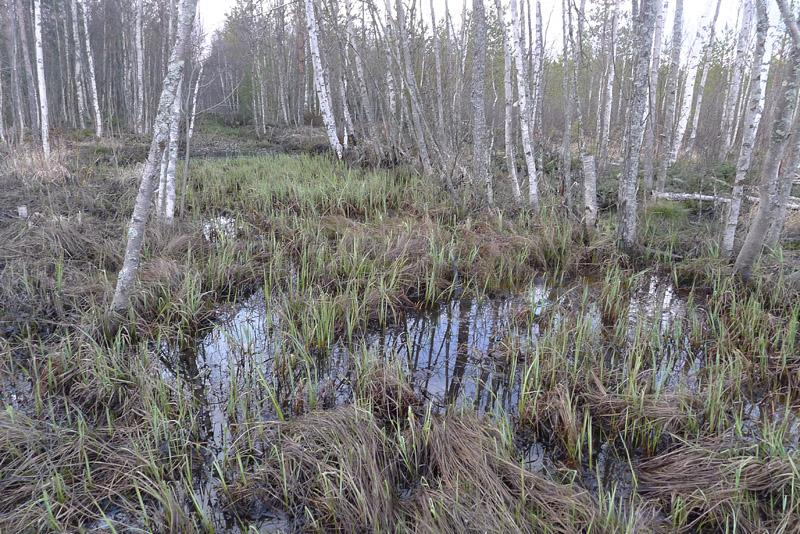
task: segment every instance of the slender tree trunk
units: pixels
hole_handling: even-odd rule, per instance
[[[616,55],[616,37],[618,21],[618,0],[612,0],[612,4],[611,25],[609,35],[607,50],[607,58],[605,83],[601,111],[602,117],[600,123],[600,128],[598,144],[598,152],[600,159],[601,169],[605,169],[608,162],[608,152],[611,123],[611,119],[616,69],[615,63]]]
[[[21,94],[19,69],[18,64],[18,41],[14,18],[16,13],[11,8],[7,14],[7,28],[9,36],[8,51],[11,74],[11,90],[13,109],[14,123],[17,130],[17,142],[20,143],[24,141],[25,127],[25,114],[23,104],[23,99]]]
[[[513,115],[514,99],[512,77],[513,73],[513,69],[511,45],[508,35],[504,32],[503,46],[504,54],[504,90],[505,108],[504,119],[504,140],[506,160],[512,184],[512,191],[514,199],[517,203],[521,203],[522,196],[517,174],[515,154],[515,144],[513,122]],[[502,21],[504,16],[501,0],[495,0],[495,4],[498,15],[498,19]]]
[[[136,64],[136,98],[135,109],[136,119],[135,128],[137,133],[141,134],[145,132],[145,118],[144,63],[143,38],[143,0],[136,0],[135,42]]]
[[[665,15],[668,5],[668,0],[658,0],[656,4],[657,16],[653,40],[653,46],[649,77],[649,109],[645,134],[643,162],[644,188],[647,193],[652,190],[654,181],[654,165],[656,148],[655,137],[656,129],[657,97],[658,77],[661,53],[662,35]]]
[[[635,40],[635,53],[633,71],[633,87],[629,120],[629,137],[626,149],[624,172],[620,180],[618,203],[618,234],[620,243],[623,249],[630,251],[635,247],[637,231],[637,186],[640,154],[643,138],[645,117],[648,101],[648,75],[652,45],[652,35],[657,6],[655,0],[641,0],[641,16],[636,25]]]
[[[800,34],[796,22],[787,5],[785,0],[778,0],[784,21],[793,40],[787,74],[779,95],[779,99],[775,109],[776,116],[762,170],[762,179],[760,187],[758,211],[750,227],[735,263],[734,270],[746,280],[750,277],[755,262],[759,257],[771,224],[779,210],[781,197],[780,169],[790,137],[798,133],[792,129],[800,76]],[[784,179],[791,179],[793,173],[787,172]]]
[[[437,124],[439,136],[442,140],[447,140],[445,125],[442,62],[442,54],[441,45],[437,31],[434,7],[434,1],[430,0],[431,24],[433,42],[435,59],[436,79],[436,92]],[[498,11],[500,17],[502,17],[502,12]]]
[[[675,118],[677,103],[678,87],[682,41],[683,0],[676,0],[676,4],[671,41],[670,60],[670,65],[666,83],[665,109],[663,125],[664,137],[655,188],[657,192],[663,192],[666,184],[666,179],[668,170],[674,162],[677,153],[679,140],[676,139]]]
[[[744,118],[745,128],[740,149],[728,213],[722,239],[722,252],[725,257],[730,257],[733,251],[736,232],[739,220],[745,181],[750,167],[753,148],[763,109],[763,96],[766,86],[769,61],[764,61],[766,40],[769,24],[767,13],[766,0],[755,0],[757,19],[756,43],[750,71],[750,83],[751,89],[748,107]]]
[[[749,40],[752,32],[753,0],[743,0],[741,5],[742,19],[737,42],[735,58],[732,68],[731,79],[723,109],[722,127],[721,134],[723,141],[721,152],[722,157],[726,158],[730,151],[734,141],[733,135],[736,105],[741,96],[741,82],[746,66]]]
[[[171,53],[158,107],[158,112],[154,121],[153,136],[128,230],[127,244],[122,268],[119,273],[111,308],[112,313],[121,315],[128,309],[139,267],[146,223],[151,209],[153,190],[153,181],[157,172],[160,155],[168,141],[170,117],[184,67],[184,55],[191,31],[197,0],[182,0],[179,18],[179,32]]]
[[[517,70],[517,84],[520,112],[520,121],[523,150],[527,168],[529,181],[528,202],[533,209],[538,211],[539,207],[538,179],[532,141],[532,131],[533,115],[530,108],[532,104],[529,92],[526,64],[520,41],[520,30],[516,0],[510,0],[510,19],[505,20],[506,32],[506,37],[511,42],[513,54]]]
[[[331,147],[334,151],[339,159],[343,158],[342,147],[339,141],[338,136],[336,122],[333,113],[330,91],[328,86],[326,73],[323,68],[318,41],[318,32],[314,4],[313,0],[304,0],[308,33],[314,71],[314,78],[317,95],[323,120]]]
[[[76,90],[76,99],[78,107],[78,123],[81,129],[86,129],[86,124],[85,120],[86,114],[86,110],[85,93],[83,81],[83,64],[80,43],[77,0],[71,0],[71,6],[72,40],[75,66],[73,71]]]
[[[696,100],[691,127],[686,144],[686,152],[691,154],[694,150],[695,143],[699,121],[703,103],[705,88],[712,58],[711,56],[715,40],[715,29],[721,4],[721,0],[717,0],[715,12],[710,27],[710,31],[707,43],[706,43],[699,83],[696,94]]]
[[[190,174],[189,168],[191,141],[193,136],[197,111],[197,100],[204,69],[204,62],[201,62],[197,79],[193,91],[190,112],[187,113],[187,117],[190,117],[186,135],[186,144],[184,157],[183,178],[183,185],[180,206],[180,214],[183,216],[185,204]]]
[[[577,89],[572,86],[570,72],[570,51],[569,30],[567,20],[571,8],[567,0],[562,0],[563,71],[562,76],[562,89],[564,101],[564,121],[561,154],[562,162],[562,179],[561,192],[564,198],[565,205],[569,208],[571,207],[571,167],[572,157],[571,153],[572,131],[572,121],[575,102],[578,96]]]
[[[20,0],[11,0],[15,3],[16,9],[16,18],[19,34],[19,38],[23,59],[23,65],[25,70],[28,107],[32,128],[40,126],[40,122],[39,113],[37,109],[38,96],[35,77],[34,77],[28,43],[28,34],[25,21],[25,10]]]
[[[49,113],[47,97],[42,38],[41,4],[40,0],[34,0],[34,21],[35,43],[36,58],[38,81],[38,93],[40,101],[40,116],[41,136],[42,146],[45,158],[49,158],[50,154],[49,127]]]
[[[473,0],[473,45],[474,51],[473,56],[472,79],[473,129],[473,167],[477,183],[484,182],[486,187],[487,201],[490,207],[494,205],[494,199],[492,179],[488,169],[488,157],[486,143],[486,124],[484,94],[485,82],[486,42],[486,24],[483,0]]]
[[[77,0],[82,10],[82,17],[84,32],[86,53],[88,61],[89,81],[91,92],[94,115],[95,129],[96,137],[103,138],[103,123],[99,100],[95,73],[95,69],[90,38],[87,12],[84,0]]]

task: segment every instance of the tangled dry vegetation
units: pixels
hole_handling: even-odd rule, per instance
[[[20,179],[17,171],[0,173],[13,210],[0,213],[0,328],[0,531],[87,531],[110,524],[118,531],[211,531],[259,525],[272,512],[283,514],[278,529],[305,531],[331,530],[593,532],[701,531],[792,532],[797,524],[797,412],[799,308],[782,276],[759,278],[747,289],[730,278],[708,242],[697,244],[695,222],[677,218],[657,234],[659,210],[649,210],[645,240],[663,250],[637,262],[685,256],[661,275],[681,287],[681,312],[664,320],[663,311],[647,309],[647,284],[654,272],[614,254],[607,226],[590,240],[553,206],[538,220],[525,213],[488,214],[402,168],[359,170],[316,156],[298,155],[195,161],[182,214],[172,227],[150,228],[134,308],[120,336],[105,337],[103,312],[110,299],[136,183],[136,170],[77,166],[66,157],[57,178]],[[329,347],[397,321],[413,309],[434,307],[450,300],[527,291],[535,276],[544,272],[555,286],[572,287],[534,315],[532,304],[511,321],[520,328],[538,327],[535,344],[502,331],[491,355],[515,393],[499,413],[478,414],[469,406],[452,406],[437,412],[416,389],[409,365],[368,351],[347,370],[349,395],[323,403]],[[221,308],[259,290],[275,306],[291,340],[276,357],[275,376],[259,377],[230,392],[223,407],[226,448],[212,448],[207,409],[196,386],[200,372],[193,349]],[[195,362],[192,373],[171,373],[160,356],[163,346],[178,347]],[[547,451],[544,467],[532,469],[524,452],[533,443]],[[16,205],[27,206],[28,219],[17,218]],[[283,381],[288,392],[278,399],[276,381]],[[249,403],[256,391],[265,401],[254,407]],[[755,418],[748,414],[757,403],[763,411]],[[610,479],[602,469],[620,471]]]

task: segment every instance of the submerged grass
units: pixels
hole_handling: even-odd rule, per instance
[[[698,212],[666,205],[649,206],[644,223],[645,262],[661,262],[661,272],[638,270],[612,252],[610,233],[602,229],[586,243],[578,224],[548,205],[540,218],[525,212],[492,214],[453,197],[409,168],[359,170],[317,155],[247,157],[193,162],[184,213],[173,226],[149,229],[135,302],[123,335],[104,339],[102,313],[110,299],[136,183],[136,171],[101,168],[60,173],[58,180],[2,174],[3,183],[32,214],[26,221],[3,214],[0,257],[0,391],[0,531],[72,531],[110,525],[116,530],[215,531],[249,527],[280,510],[287,530],[508,531],[541,532],[682,530],[789,531],[797,525],[796,431],[800,306],[782,276],[758,280],[746,290],[730,278],[710,243],[697,238]],[[336,398],[328,374],[333,342],[357,343],[365,332],[400,321],[407,312],[461,298],[529,291],[536,276],[544,273],[558,287],[583,274],[591,277],[549,304],[533,301],[513,323],[538,328],[535,342],[500,331],[492,354],[514,391],[510,404],[485,417],[461,406],[435,412],[415,388],[407,361],[378,362],[384,357],[363,349],[347,370],[348,397]],[[260,290],[285,334],[269,377],[251,361],[247,373],[228,360],[226,372],[238,375],[222,404],[209,407],[193,347],[220,309]],[[166,346],[184,349],[184,372],[171,375],[156,355]],[[528,469],[520,451],[535,442],[547,450],[547,466]],[[677,299],[675,286],[681,287],[679,310],[649,304],[656,293],[661,303]],[[753,405],[773,406],[752,418]],[[616,457],[618,478],[606,475]],[[226,447],[212,443],[221,431]]]

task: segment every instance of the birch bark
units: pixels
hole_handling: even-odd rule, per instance
[[[95,73],[95,69],[89,32],[88,17],[84,0],[78,0],[78,3],[82,9],[82,18],[83,24],[89,76],[89,83],[91,91],[95,126],[96,137],[103,138],[103,123],[99,100]]]
[[[769,146],[765,155],[759,194],[759,209],[749,229],[734,265],[734,271],[746,280],[750,277],[753,267],[761,252],[771,223],[774,219],[780,207],[781,196],[780,169],[790,137],[798,133],[792,131],[793,121],[800,79],[800,34],[796,22],[787,5],[786,0],[777,0],[784,21],[792,38],[792,43],[787,75],[780,91],[778,102],[775,109],[776,117],[771,133]],[[786,172],[787,177],[791,180],[791,173]]]
[[[513,115],[514,99],[512,78],[513,72],[511,45],[508,35],[504,32],[503,44],[504,56],[504,95],[505,101],[504,116],[504,140],[506,160],[512,184],[512,191],[515,201],[519,204],[522,200],[522,196],[517,174],[515,154],[515,142],[513,124]],[[495,0],[495,4],[499,20],[503,20],[504,14],[502,7],[501,0]]]
[[[633,249],[636,242],[637,220],[637,183],[640,155],[648,96],[648,75],[652,45],[652,35],[656,9],[656,0],[642,0],[640,7],[641,15],[636,27],[635,38],[635,53],[633,71],[633,85],[629,123],[629,137],[626,149],[624,170],[620,180],[618,199],[618,238],[623,249],[629,251]]]
[[[473,128],[473,165],[476,181],[485,183],[488,204],[493,207],[494,201],[492,178],[488,171],[488,157],[486,143],[486,124],[484,95],[485,81],[486,41],[486,24],[483,0],[473,0],[473,44],[474,48],[472,78]]]
[[[46,86],[43,49],[42,42],[41,0],[34,0],[34,22],[35,44],[36,59],[38,80],[38,90],[40,109],[41,142],[45,158],[49,158],[50,154],[49,127],[49,113]]]
[[[668,169],[673,164],[673,159],[677,153],[677,146],[675,122],[675,116],[677,104],[678,87],[683,26],[683,0],[676,0],[676,4],[671,41],[670,60],[670,65],[666,83],[666,89],[664,119],[663,123],[664,137],[663,147],[659,164],[655,188],[657,192],[662,192],[665,188]]]
[[[520,112],[520,123],[522,138],[523,151],[528,172],[529,185],[528,196],[528,202],[534,210],[539,210],[538,178],[531,136],[532,132],[532,114],[530,109],[531,101],[528,86],[526,64],[520,42],[520,32],[516,0],[510,0],[510,18],[506,18],[505,25],[506,37],[511,43],[517,71],[517,84]]]
[[[668,0],[657,0],[656,4],[658,13],[655,25],[652,54],[650,67],[648,93],[649,97],[649,107],[644,145],[643,166],[644,188],[648,193],[652,190],[654,181],[654,166],[656,147],[655,139],[657,108],[657,95],[658,77],[661,54],[662,36],[665,14],[668,7]]]
[[[342,146],[339,142],[336,123],[332,107],[331,96],[327,82],[327,77],[322,64],[318,40],[318,31],[313,0],[304,0],[308,34],[314,72],[314,82],[323,120],[331,147],[336,154],[338,159],[342,159]]]
[[[80,41],[79,30],[77,0],[71,0],[71,15],[73,51],[75,67],[73,72],[76,90],[76,98],[78,109],[78,122],[81,129],[86,129],[86,106],[83,73],[83,64]]]
[[[741,96],[741,81],[743,77],[749,51],[748,46],[752,30],[753,8],[753,0],[742,0],[742,20],[737,41],[736,52],[732,73],[731,80],[723,109],[722,130],[723,144],[721,152],[723,158],[728,156],[734,141],[733,132],[733,125],[736,107],[737,103]]]
[[[153,135],[146,163],[142,172],[142,177],[128,229],[126,250],[122,267],[119,273],[110,311],[119,316],[128,309],[140,262],[146,223],[152,206],[153,182],[156,175],[160,156],[168,140],[170,119],[173,104],[184,67],[184,55],[189,38],[196,9],[197,0],[182,0],[179,21],[178,35],[171,52],[166,75],[164,80],[153,130]]]
[[[135,128],[137,133],[141,134],[145,132],[144,104],[145,100],[144,96],[144,71],[143,32],[143,4],[144,0],[136,0],[135,40],[136,66],[136,94],[135,111],[136,119]]]
[[[750,70],[750,83],[751,89],[748,107],[744,118],[745,128],[739,153],[735,178],[732,190],[730,207],[729,207],[721,243],[723,256],[728,257],[732,256],[737,226],[738,226],[745,182],[750,166],[754,143],[763,110],[763,96],[766,86],[769,63],[764,61],[766,38],[769,27],[766,0],[755,0],[755,6],[757,19],[756,34],[756,43]]]

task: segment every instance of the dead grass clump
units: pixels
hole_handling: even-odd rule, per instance
[[[360,373],[356,381],[354,390],[356,403],[370,410],[381,425],[393,424],[396,428],[412,413],[419,413],[421,406],[421,401],[398,367],[389,365],[373,365],[364,372]]]
[[[670,514],[675,527],[685,531],[707,528],[725,529],[736,525],[745,532],[771,532],[779,524],[790,530],[798,526],[794,521],[798,518],[797,485],[800,475],[794,462],[789,458],[759,455],[755,446],[743,448],[729,442],[715,441],[706,443],[685,445],[642,463],[639,476],[639,489],[642,496],[658,499]],[[792,524],[786,524],[786,520],[791,518]]]
[[[160,481],[173,477],[178,467],[167,461],[166,453],[181,440],[179,432],[170,437],[176,443],[156,442],[153,436],[143,435],[137,427],[116,426],[93,429],[80,420],[76,426],[65,426],[31,419],[17,412],[4,411],[0,413],[0,530],[7,532],[75,531],[96,528],[97,520],[116,508],[128,511],[131,518],[140,518],[127,527],[141,527],[148,517],[153,523],[181,529],[191,527],[191,519],[183,513],[180,503],[162,490]]]
[[[401,503],[403,522],[415,531],[438,532],[551,532],[605,531],[597,504],[587,492],[572,485],[559,483],[524,469],[514,458],[514,452],[498,430],[472,414],[452,415],[432,420],[429,432],[417,432],[417,485]]]
[[[254,499],[291,513],[300,530],[340,530],[349,532],[388,531],[395,522],[392,517],[394,496],[391,481],[396,479],[396,463],[392,457],[387,437],[370,412],[353,406],[327,411],[313,412],[278,427],[276,433],[267,435],[267,440],[273,444],[253,474],[233,487],[231,496],[235,509],[247,510]]]
[[[509,436],[473,414],[453,413],[442,416],[419,417],[412,406],[414,396],[400,372],[380,365],[364,370],[356,386],[356,403],[328,411],[314,411],[264,433],[256,441],[266,443],[265,452],[245,455],[254,473],[242,474],[240,466],[235,470],[237,481],[228,485],[233,509],[243,512],[257,508],[255,501],[288,512],[297,530],[360,532],[367,531],[474,532],[541,532],[612,531],[621,526],[614,515],[601,513],[599,505],[586,491],[526,470],[519,463]]]
[[[41,147],[29,145],[23,145],[17,147],[4,157],[0,166],[0,174],[6,174],[27,184],[37,183],[42,184],[61,184],[71,175],[66,163],[70,153],[62,147],[53,147],[48,159],[43,153]]]

